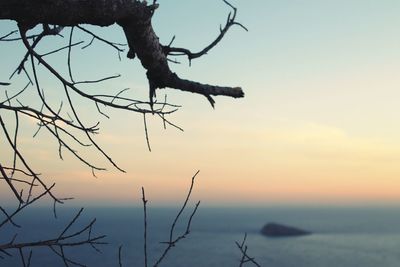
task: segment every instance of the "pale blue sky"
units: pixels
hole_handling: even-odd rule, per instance
[[[198,186],[198,197],[210,205],[237,203],[262,204],[280,202],[299,202],[398,201],[400,196],[399,183],[400,137],[400,90],[400,32],[400,1],[322,0],[284,1],[231,1],[238,9],[237,20],[249,28],[249,33],[234,27],[219,45],[203,58],[193,61],[190,68],[185,57],[179,60],[183,63],[172,68],[183,77],[203,82],[244,87],[245,99],[216,98],[216,110],[212,110],[204,97],[166,89],[171,102],[184,105],[181,110],[171,118],[186,130],[183,134],[172,129],[163,132],[160,120],[149,120],[149,127],[153,153],[147,153],[142,124],[142,117],[115,112],[111,121],[102,121],[103,135],[98,137],[101,143],[128,172],[125,176],[112,170],[97,181],[90,178],[90,171],[73,161],[61,164],[56,159],[51,174],[61,176],[60,183],[74,195],[88,200],[125,201],[142,185],[146,186],[156,200],[163,202],[174,201],[181,198],[180,192],[187,184],[189,177],[198,169],[202,170]],[[199,50],[218,34],[219,24],[223,24],[230,9],[222,1],[210,0],[159,0],[160,6],[153,20],[155,30],[164,44],[176,35],[175,45]],[[90,90],[133,88],[132,95],[147,97],[147,83],[144,71],[138,62],[129,61],[125,57],[119,62],[114,51],[100,44],[86,51],[74,50],[73,64],[77,76],[94,79],[106,74],[121,73],[123,78]],[[6,59],[0,63],[1,79],[8,77],[17,47],[8,44],[0,53]],[[32,149],[39,149],[47,160],[57,156],[56,144],[46,144],[41,149],[27,139],[25,145],[30,148],[28,153],[35,155]],[[103,36],[123,41],[122,31],[117,26],[106,29],[95,29]],[[82,103],[82,109],[89,120],[95,112],[95,107]],[[56,88],[53,80],[42,78],[45,88]],[[61,65],[67,60],[63,53],[54,62]],[[59,98],[57,90],[48,90],[49,97]],[[51,40],[43,45],[43,51],[56,44]],[[9,24],[2,22],[0,26],[1,32],[6,32]],[[40,170],[47,168],[38,161],[37,165]],[[76,188],[78,182],[89,187]],[[84,188],[92,188],[89,197]],[[67,174],[70,166],[75,173]],[[67,176],[77,177],[72,182]],[[119,191],[117,196],[109,191]],[[83,39],[81,34],[75,40]]]

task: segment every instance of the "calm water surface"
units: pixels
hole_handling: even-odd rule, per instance
[[[400,208],[299,208],[277,207],[273,208],[200,208],[193,221],[191,234],[174,247],[161,266],[190,267],[238,266],[240,254],[234,242],[242,240],[244,233],[248,234],[247,244],[251,255],[263,266],[290,267],[314,267],[352,267],[356,266],[371,267],[379,266],[392,267],[400,267]],[[100,246],[102,253],[98,253],[89,247],[65,250],[71,259],[79,261],[88,266],[118,266],[118,247],[123,244],[122,257],[124,266],[143,266],[143,219],[142,208],[87,208],[73,230],[96,217],[97,221],[93,234],[106,234],[108,245]],[[17,237],[17,242],[36,240],[54,237],[62,231],[67,221],[73,217],[78,208],[69,208],[59,209],[59,218],[55,221],[50,208],[38,208],[28,210],[14,221],[24,226]],[[150,262],[154,262],[159,257],[165,246],[159,242],[168,240],[169,228],[178,209],[169,208],[148,208],[148,240]],[[267,238],[259,234],[260,228],[266,223],[272,221],[287,224],[313,231],[314,235],[292,238]],[[33,251],[32,266],[64,266],[62,261],[53,255],[49,249],[39,249]],[[0,260],[0,266],[21,266],[20,259],[16,256]],[[5,228],[0,233],[1,243],[11,239],[15,228]],[[183,230],[184,224],[179,224],[176,230]],[[184,214],[185,219],[189,214]]]

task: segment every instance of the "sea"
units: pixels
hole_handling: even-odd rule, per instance
[[[276,206],[260,208],[243,207],[215,208],[200,207],[192,220],[190,233],[171,248],[159,266],[188,267],[200,267],[239,266],[242,255],[236,244],[241,243],[246,233],[247,254],[261,266],[276,267],[381,267],[400,267],[400,207],[315,207],[300,207]],[[104,239],[108,244],[96,246],[97,250],[88,245],[63,248],[67,258],[84,266],[104,267],[113,266],[145,266],[144,257],[144,226],[143,207],[87,207],[66,233],[77,231],[97,218],[90,235],[107,235]],[[57,209],[58,215],[56,220],[50,207],[28,209],[14,219],[23,227],[19,228],[9,225],[0,229],[0,243],[5,244],[17,233],[15,243],[36,241],[57,238],[80,209],[71,207]],[[147,207],[147,266],[153,266],[167,246],[164,242],[169,240],[171,226],[180,208]],[[271,238],[260,235],[260,229],[269,221],[294,226],[314,233],[308,236]],[[32,249],[31,267],[76,266],[70,263],[65,264],[49,247]],[[0,266],[24,266],[17,250],[8,256],[0,252]],[[186,209],[175,226],[174,238],[185,232],[191,209]],[[25,262],[31,250],[24,249]],[[85,232],[81,239],[86,239],[89,233]],[[242,266],[254,266],[249,261]]]

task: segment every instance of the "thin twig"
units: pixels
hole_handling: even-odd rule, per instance
[[[144,187],[142,187],[142,198],[144,214],[144,253],[145,267],[149,266],[148,265],[147,244],[147,210],[146,205],[147,207],[147,201],[145,197],[145,194]]]
[[[246,232],[243,239],[243,240],[240,244],[236,241],[235,243],[239,249],[242,255],[239,267],[242,267],[245,263],[249,262],[253,264],[258,267],[262,267],[261,266],[258,262],[256,262],[254,258],[249,256],[247,252],[248,248],[246,244],[247,234]]]
[[[187,223],[187,226],[184,233],[175,238],[174,237],[174,232],[176,224],[178,221],[181,215],[185,209],[190,198],[196,177],[200,171],[197,171],[191,180],[191,184],[186,198],[183,205],[182,206],[174,220],[171,226],[170,230],[169,241],[165,242],[160,242],[167,244],[167,246],[161,255],[155,263],[153,267],[157,267],[165,258],[168,253],[171,249],[173,247],[181,240],[185,238],[190,232],[191,223],[194,216],[200,204],[200,201],[196,203],[195,207],[190,216]]]

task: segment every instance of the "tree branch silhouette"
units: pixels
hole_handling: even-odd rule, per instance
[[[248,246],[246,245],[247,233],[246,233],[241,243],[240,243],[236,241],[235,243],[240,251],[242,256],[240,260],[240,264],[239,267],[241,267],[245,265],[246,263],[250,263],[258,267],[262,267],[261,266],[257,261],[256,263],[255,258],[249,256],[248,253]]]
[[[26,158],[23,149],[19,144],[21,117],[35,122],[37,129],[33,137],[37,136],[41,131],[45,131],[56,141],[59,159],[63,159],[66,151],[92,171],[94,177],[98,171],[105,171],[106,167],[93,163],[81,150],[85,151],[89,147],[94,148],[112,166],[123,173],[124,171],[93,137],[100,132],[99,121],[88,123],[84,121],[74,97],[78,97],[96,108],[97,116],[109,119],[106,108],[142,115],[146,142],[151,152],[146,116],[155,115],[162,121],[164,128],[168,126],[184,131],[167,117],[180,109],[179,105],[168,103],[166,95],[164,100],[157,100],[156,91],[165,88],[169,88],[202,95],[214,106],[215,102],[212,96],[244,97],[242,87],[213,85],[184,79],[172,71],[169,65],[172,56],[188,56],[189,62],[206,54],[219,43],[234,25],[247,30],[243,25],[236,21],[237,9],[227,1],[223,0],[232,10],[219,34],[212,42],[199,52],[192,52],[188,49],[172,47],[172,42],[168,45],[161,44],[152,24],[152,17],[160,5],[155,1],[107,0],[100,2],[96,0],[56,0],[52,1],[8,0],[0,0],[0,20],[10,20],[17,23],[17,29],[0,35],[0,43],[19,42],[25,48],[22,58],[16,61],[16,67],[10,71],[9,81],[0,80],[0,92],[4,92],[5,96],[0,96],[0,127],[3,137],[0,142],[8,147],[10,163],[0,162],[0,180],[10,189],[18,204],[15,209],[10,210],[0,206],[1,213],[5,218],[0,224],[0,230],[8,224],[18,228],[17,218],[26,208],[47,197],[53,202],[53,213],[57,218],[56,205],[73,198],[57,196],[54,192],[55,183],[47,184],[41,174],[37,173]],[[88,90],[89,86],[97,85],[119,78],[120,74],[91,79],[76,80],[72,63],[74,48],[88,49],[99,41],[118,53],[118,58],[128,48],[127,57],[131,59],[138,58],[146,72],[148,84],[149,97],[147,101],[140,100],[128,95],[128,88],[111,90],[106,93],[94,93]],[[33,248],[47,247],[60,258],[65,266],[82,264],[68,257],[64,249],[73,246],[90,245],[97,251],[96,245],[105,244],[102,240],[105,236],[90,236],[95,219],[79,231],[68,235],[68,230],[81,217],[81,209],[58,237],[46,240],[21,243],[15,242],[15,238],[6,244],[0,244],[0,252],[5,255],[10,255],[9,250],[17,251],[21,259],[22,266],[30,266]],[[196,204],[187,222],[186,230],[175,237],[175,227],[183,212],[187,207],[197,172],[194,176],[186,199],[171,226],[169,240],[163,243],[167,246],[153,266],[158,266],[177,243],[189,234],[192,220],[200,203]],[[107,39],[88,29],[85,25],[108,26],[116,24],[125,32],[126,44]],[[57,81],[59,87],[51,88],[63,97],[59,104],[50,100],[46,95],[41,76],[43,72],[48,73],[48,77]],[[67,55],[65,68],[67,72],[51,63],[51,55],[59,54],[64,51]],[[39,52],[44,39],[58,39],[66,40],[63,45]],[[77,32],[90,36],[90,41],[74,41]],[[145,226],[147,221],[145,192],[143,188],[144,218]],[[145,227],[145,241],[144,248],[147,267],[147,227]],[[122,247],[119,247],[118,262],[122,267]],[[19,87],[18,78],[23,81],[23,86]],[[15,119],[15,124],[9,122],[11,116]],[[40,105],[34,106],[33,101],[38,101]],[[89,236],[83,239],[85,232]],[[32,91],[36,99],[32,99]]]

